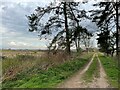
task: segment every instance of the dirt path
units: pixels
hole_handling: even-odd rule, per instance
[[[80,70],[74,75],[64,82],[58,85],[58,88],[105,88],[110,87],[108,83],[107,82],[106,75],[102,65],[99,59],[97,54],[94,54],[92,58],[85,68],[82,70]],[[100,67],[100,77],[99,78],[95,78],[92,82],[88,83],[84,83],[86,82],[82,79],[82,77],[86,71],[87,71],[94,59],[95,55],[97,56]]]
[[[77,72],[79,73],[77,73],[71,77],[71,78],[67,80],[63,83],[62,82],[59,86],[58,84],[58,88],[79,88],[83,87],[83,86],[82,82],[83,84],[82,79],[79,78],[82,77],[83,74],[87,71],[93,60],[95,56],[95,53],[92,58],[86,67],[81,71],[81,70]]]
[[[99,55],[96,55],[100,66],[100,71],[99,69],[100,73],[99,72],[100,76],[99,78],[95,78],[92,82],[93,83],[89,83],[88,86],[90,88],[109,88],[107,87],[111,88],[111,87],[108,83],[107,79],[106,78],[106,74],[100,60],[98,56]]]

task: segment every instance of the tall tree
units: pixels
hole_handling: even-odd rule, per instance
[[[90,40],[93,35],[92,36],[92,32],[91,34],[87,29],[82,27],[83,26],[78,26],[74,28],[70,31],[72,31],[71,36],[71,42],[75,42],[74,43],[76,47],[77,52],[79,52],[79,51],[81,47],[79,46],[84,45],[86,49],[88,49],[90,45]]]
[[[82,33],[81,34],[81,39],[83,40],[80,40],[84,43],[83,44],[88,52],[89,52],[90,44],[90,40],[93,35],[91,32],[90,32],[85,28],[84,28]]]
[[[118,9],[120,6],[120,1],[118,2],[101,2],[93,5],[95,6],[99,6],[101,8],[98,10],[92,10],[93,14],[90,16],[94,16],[93,21],[96,22],[96,23],[100,29],[104,29],[102,28],[107,25],[105,24],[107,23],[109,27],[109,30],[113,32],[113,31],[116,32],[116,48],[117,54],[115,55],[118,55],[118,50],[119,52],[118,48],[119,50],[118,46],[119,36],[118,32],[119,28],[118,30],[119,26],[118,21],[119,20],[118,17],[119,16]],[[116,31],[112,30],[115,28],[116,25]]]
[[[83,31],[83,28],[80,26],[76,27],[75,27],[72,32],[72,40],[75,44],[77,52],[79,52],[80,48],[80,40],[81,40],[80,36]]]
[[[109,52],[108,53],[110,46],[110,33],[107,29],[107,31],[100,31],[102,32],[98,34],[99,38],[97,38],[100,50],[103,52],[107,53],[108,56]]]
[[[54,36],[49,48],[55,49],[58,48],[65,48],[66,52],[70,54],[70,44],[71,46],[70,38],[70,34],[71,32],[69,28],[73,27],[71,26],[77,27],[75,26],[79,26],[80,19],[83,17],[87,17],[86,14],[85,10],[79,10],[79,3],[77,2],[61,2],[57,4],[55,3],[51,3],[46,7],[38,7],[35,11],[35,13],[34,13],[29,16],[28,15],[29,25],[29,31],[37,31],[41,34],[38,36],[42,37],[46,37],[47,35],[51,35],[56,33],[58,33]],[[43,17],[45,17],[46,15],[46,22],[42,22]],[[48,20],[47,18],[48,15]],[[64,40],[66,41],[63,41]]]

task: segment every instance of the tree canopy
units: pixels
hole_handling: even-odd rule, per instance
[[[79,7],[80,3],[78,2],[60,2],[60,3],[56,5],[55,3],[51,3],[46,7],[37,7],[37,8],[34,13],[29,16],[28,15],[29,25],[29,31],[34,32],[32,31],[37,31],[41,34],[38,36],[42,37],[46,37],[44,36],[52,34],[56,32],[57,33],[53,38],[52,42],[50,44],[49,48],[56,49],[65,49],[67,53],[70,53],[70,48],[72,41],[70,40],[72,40],[71,36],[72,32],[72,29],[80,26],[79,23],[81,20],[81,18],[90,18],[86,15],[86,11],[84,10],[80,10]],[[49,14],[49,18],[45,20],[47,21],[44,23],[42,22],[42,18],[46,16],[45,15]],[[78,30],[77,28],[76,30]]]
[[[98,44],[100,44],[100,47],[106,51],[103,52],[107,52],[110,50],[108,50],[111,46],[113,50],[114,53],[115,47],[114,47],[116,44],[117,55],[118,53],[118,44],[119,40],[117,39],[119,39],[118,28],[119,27],[118,22],[118,14],[119,16],[118,11],[118,7],[120,7],[120,2],[100,2],[96,4],[93,5],[95,6],[99,6],[99,10],[97,9],[98,10],[93,10],[89,11],[93,13],[92,14],[91,16],[93,16],[93,22],[96,22],[97,25],[101,31],[101,33],[97,35],[99,36],[98,40]],[[115,29],[116,27],[116,31]]]

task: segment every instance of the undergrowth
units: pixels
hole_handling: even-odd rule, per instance
[[[13,79],[4,81],[3,84],[3,88],[47,88],[54,87],[59,83],[63,81],[69,77],[75,72],[84,66],[89,60],[89,59],[92,55],[93,54],[88,54],[90,55],[86,55],[88,56],[84,58],[86,59],[78,57],[73,59],[74,60],[69,60],[64,63],[60,64],[61,65],[54,66],[50,68],[47,70],[40,70],[40,69],[36,67],[32,67],[32,68],[25,72],[20,73],[16,75]],[[37,70],[36,71],[34,71],[38,73],[28,73],[30,72],[34,72],[33,70]]]

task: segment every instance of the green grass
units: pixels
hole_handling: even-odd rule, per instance
[[[96,56],[95,56],[93,61],[88,69],[85,73],[83,77],[83,80],[85,80],[85,82],[91,82],[92,81],[94,77],[99,77],[99,64]]]
[[[99,53],[99,57],[106,72],[107,76],[108,79],[110,84],[114,87],[118,87],[118,71],[119,73],[118,66],[118,61],[113,59],[110,57],[104,56],[100,54]]]
[[[14,87],[19,88],[49,88],[54,87],[59,83],[60,83],[69,77],[81,68],[88,62],[90,57],[91,57],[92,54],[87,55],[85,58],[88,58],[86,59],[82,58],[78,58],[78,57],[70,61],[66,61],[66,62],[57,66],[52,67],[45,71],[46,70],[35,70],[39,73],[34,74],[34,73],[30,75],[31,74],[27,74],[30,72],[34,70],[33,68],[32,70],[32,68],[27,71],[29,72],[23,72],[16,75],[15,78],[10,80],[6,81],[3,82],[3,88],[16,88]]]

